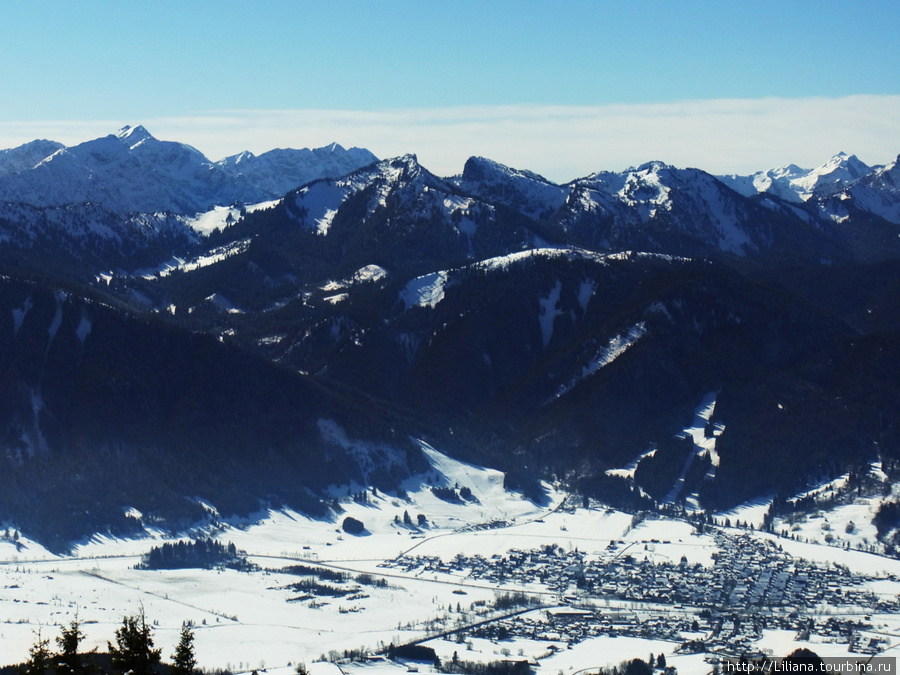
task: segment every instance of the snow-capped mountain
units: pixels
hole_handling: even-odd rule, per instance
[[[298,256],[310,256],[311,260],[331,259],[338,264],[337,272],[345,276],[372,262],[387,268],[423,271],[526,246],[530,238],[524,223],[498,217],[493,206],[463,193],[449,181],[437,177],[419,164],[414,154],[374,163],[342,178],[315,181],[289,193],[271,210],[250,216],[224,233],[225,237],[253,237]],[[300,275],[308,273],[310,266],[304,265]]]
[[[559,224],[568,231],[583,232],[590,228],[593,240],[608,249],[635,248],[642,250],[664,250],[677,253],[696,253],[698,247],[740,255],[747,255],[758,251],[768,236],[759,220],[760,209],[725,186],[711,175],[697,169],[678,169],[660,162],[651,162],[621,173],[602,172],[573,182],[569,200],[558,218]]]
[[[286,207],[296,220],[304,226],[313,229],[319,234],[326,235],[334,218],[347,201],[365,193],[365,211],[357,216],[363,225],[380,208],[387,208],[390,201],[392,209],[399,209],[403,216],[414,220],[421,217],[430,217],[433,208],[439,206],[446,209],[448,217],[452,212],[452,206],[444,206],[443,202],[450,196],[452,190],[447,183],[429,172],[419,164],[415,155],[407,155],[393,159],[380,162],[340,179],[322,180],[302,187],[284,199]]]
[[[60,143],[47,140],[35,140],[13,149],[0,150],[0,176],[26,171],[33,168],[59,150],[65,147]]]
[[[685,465],[677,437],[700,400],[715,391],[718,465],[712,477],[699,462],[685,480],[705,505],[721,506],[775,489],[791,492],[813,473],[843,469],[875,452],[900,460],[895,392],[900,383],[897,349],[900,225],[897,163],[871,170],[845,155],[811,173],[791,166],[769,175],[769,189],[739,190],[703,171],[652,162],[620,172],[598,172],[559,186],[534,173],[473,156],[459,176],[441,179],[409,155],[375,162],[368,152],[340,147],[237,155],[213,164],[191,147],[156,140],[140,126],[72,148],[56,148],[36,165],[0,176],[0,191],[24,186],[47,201],[82,190],[68,205],[35,206],[20,197],[0,206],[0,458],[41,476],[46,456],[66,459],[54,471],[58,487],[76,464],[104,476],[118,468],[135,478],[127,488],[150,504],[157,493],[177,512],[181,496],[213,496],[246,512],[265,500],[321,508],[329,479],[396,485],[416,456],[390,464],[367,458],[365,469],[321,434],[337,411],[342,429],[372,444],[424,436],[436,447],[504,469],[514,485],[535,487],[547,471],[612,500],[634,497],[634,485],[610,477],[605,470],[660,447],[654,473],[636,481],[646,492],[656,478],[670,487]],[[0,470],[0,512],[26,513],[31,493],[12,492]],[[204,203],[218,206],[199,215],[148,215],[150,202],[181,211]],[[177,464],[177,485],[159,473],[153,458],[160,453]],[[7,155],[26,168],[42,150],[37,147]],[[307,178],[310,163],[343,175]],[[283,191],[254,206],[262,186]],[[293,460],[294,439],[309,453]],[[788,185],[790,200],[776,194],[775,185]],[[245,195],[237,205],[223,195]],[[234,475],[253,477],[239,486]]]
[[[855,228],[820,211],[823,199],[801,205],[766,194],[746,198],[706,172],[653,162],[619,173],[603,171],[559,187],[533,174],[475,157],[468,161],[463,176],[442,180],[420,165],[413,154],[370,164],[341,178],[315,180],[260,208],[218,208],[194,227],[207,236],[176,266],[168,256],[158,261],[166,268],[205,269],[177,304],[199,311],[206,297],[227,298],[231,310],[257,308],[285,302],[302,288],[325,288],[373,264],[398,281],[405,275],[423,276],[480,260],[539,247],[575,246],[602,253],[630,250],[719,260],[728,264],[783,264],[786,260],[807,264],[887,260],[900,255],[897,227],[879,218],[857,218]],[[161,284],[141,291],[150,298],[162,292]],[[158,308],[169,305],[165,292],[158,298]],[[321,297],[321,291],[304,290],[310,299]],[[885,188],[872,187],[887,199],[893,199]],[[888,186],[891,172],[881,181]]]
[[[375,158],[367,151],[354,148],[348,151],[336,145],[316,150],[276,151],[256,157],[246,153],[215,164],[193,147],[182,143],[157,140],[143,126],[126,126],[114,134],[67,148],[45,142],[31,144],[9,151],[8,161],[0,161],[0,199],[27,203],[36,206],[59,206],[73,203],[96,202],[118,213],[167,211],[186,215],[205,211],[216,205],[229,205],[237,202],[252,203],[280,197],[288,190],[314,178],[338,175],[372,162]],[[42,159],[34,160],[49,149]]]
[[[141,126],[125,127],[115,134],[59,150],[30,170],[3,177],[0,181],[0,197],[8,201],[19,201],[38,206],[59,206],[72,203],[96,202],[113,211],[124,213],[131,211],[189,213],[206,209],[211,205],[227,199],[234,193],[236,186],[232,178],[223,171],[211,171],[212,164],[197,150],[184,144],[157,140]]]
[[[221,160],[217,164],[242,181],[259,189],[266,199],[278,197],[303,184],[322,178],[338,178],[366,165],[376,162],[378,158],[366,149],[356,148],[345,149],[336,143],[324,147],[313,149],[274,149],[258,156],[245,152]]]
[[[557,185],[532,172],[516,170],[489,159],[478,157],[471,157],[466,161],[462,175],[451,180],[461,191],[492,203],[500,203],[515,209],[532,218],[550,218],[565,202],[569,191],[566,187]]]
[[[890,223],[900,224],[900,162],[899,158],[885,167],[880,167],[826,199],[822,200],[821,210],[835,220],[844,221],[851,219],[851,214],[869,213],[882,218]]]
[[[621,172],[599,172],[563,185],[555,185],[534,174],[518,171],[487,160],[472,158],[467,162],[464,174],[453,182],[458,188],[491,204],[501,204],[541,223],[540,235],[554,241],[575,244],[596,250],[614,251],[626,249],[685,255],[736,255],[742,257],[758,257],[791,250],[796,255],[831,256],[836,254],[831,234],[815,229],[813,215],[782,202],[763,203],[737,192],[715,177],[698,169],[679,169],[661,162],[652,162]]]
[[[813,198],[827,197],[851,185],[873,171],[876,167],[870,167],[854,156],[840,151],[824,164],[814,169],[804,169],[792,164],[780,168],[763,171],[747,176],[735,175],[725,175],[717,177],[737,192],[749,197],[764,192],[775,195],[788,201],[805,202]]]

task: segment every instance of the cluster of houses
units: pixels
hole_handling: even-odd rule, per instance
[[[672,609],[653,612],[587,609],[560,607],[522,614],[457,632],[452,638],[461,643],[472,637],[496,640],[509,639],[525,639],[548,642],[548,652],[570,648],[583,640],[594,637],[629,637],[668,641],[677,645],[673,651],[709,654],[709,662],[728,658],[773,656],[760,652],[756,644],[764,629],[793,631],[800,638],[809,638],[812,633],[825,640],[846,645],[848,653],[876,654],[886,646],[883,641],[866,633],[868,625],[859,620],[830,618],[818,620],[787,615],[725,616],[709,612],[693,615]]]
[[[446,575],[459,582],[492,582],[502,587],[555,594],[561,603],[558,607],[511,617],[458,632],[456,640],[471,636],[494,638],[519,637],[545,641],[562,647],[596,635],[623,635],[683,642],[683,650],[731,655],[750,654],[763,629],[793,630],[799,636],[820,635],[823,639],[847,644],[850,651],[875,654],[885,646],[868,631],[872,628],[865,613],[900,613],[897,597],[878,596],[866,588],[869,579],[836,564],[822,565],[795,558],[774,543],[745,533],[719,530],[715,534],[716,549],[711,565],[689,564],[684,556],[680,562],[654,562],[653,548],[659,550],[669,542],[651,540],[644,542],[612,541],[604,551],[587,553],[551,545],[528,551],[512,550],[503,556],[458,555],[448,562],[436,557],[403,557],[383,564],[416,575]],[[827,605],[830,611],[840,607],[842,618],[815,609]]]
[[[718,531],[715,536],[717,546],[712,566],[690,565],[684,556],[679,563],[654,561],[646,552],[648,548],[667,546],[669,542],[653,540],[642,542],[611,542],[605,551],[590,554],[551,545],[528,551],[511,550],[504,556],[466,556],[459,554],[449,562],[435,556],[404,556],[381,565],[417,575],[449,575],[459,580],[508,584],[522,589],[557,593],[561,597],[570,596],[658,603],[728,611],[730,607],[745,613],[766,609],[804,608],[818,605],[867,607],[872,611],[891,612],[898,610],[897,600],[879,597],[865,588],[866,578],[837,565],[820,565],[790,556],[773,542],[761,540],[748,534]]]
[[[867,607],[879,611],[897,611],[896,600],[886,601],[865,588],[866,578],[837,565],[823,566],[793,557],[781,550],[777,544],[742,533],[736,535],[719,531],[715,537],[718,550],[713,555],[714,564],[709,568],[698,564],[690,566],[683,557],[679,564],[653,562],[626,554],[609,563],[586,564],[585,578],[593,594],[631,600],[651,601],[667,604],[680,604],[723,611],[737,610],[745,614],[765,610],[789,610],[793,608],[811,608],[818,605]]]

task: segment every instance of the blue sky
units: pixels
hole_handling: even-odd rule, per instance
[[[266,2],[51,2],[5,3],[0,54],[0,147],[10,147],[40,136],[72,144],[114,131],[124,124],[143,123],[157,137],[191,143],[214,160],[247,149],[258,153],[274,147],[318,146],[331,142],[368,147],[380,157],[413,152],[437,174],[456,173],[468,155],[480,154],[560,180],[655,159],[721,172],[747,172],[791,162],[814,167],[839,150],[854,152],[870,164],[892,161],[900,150],[900,3],[883,1],[844,2],[788,0],[661,2],[502,1]]]

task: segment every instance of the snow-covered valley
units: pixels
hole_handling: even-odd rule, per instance
[[[301,662],[318,675],[337,672],[326,660],[339,660],[342,673],[403,672],[409,666],[404,659],[382,660],[387,646],[421,642],[444,661],[529,660],[538,673],[567,673],[659,653],[681,673],[708,673],[713,659],[738,652],[783,655],[804,646],[829,657],[878,652],[892,656],[900,646],[900,560],[800,537],[735,527],[740,511],[712,516],[717,526],[670,516],[631,515],[545,486],[547,499],[538,505],[504,489],[502,473],[456,461],[423,444],[431,469],[408,480],[399,495],[355,486],[331,489],[344,511],[337,518],[316,520],[292,511],[270,511],[252,524],[211,514],[209,525],[176,538],[211,536],[244,552],[254,569],[138,570],[143,555],[172,537],[150,529],[144,538],[118,539],[99,537],[79,543],[69,555],[54,555],[23,535],[0,542],[0,653],[6,663],[24,662],[39,630],[45,638],[77,617],[85,634],[84,649],[104,648],[123,618],[143,608],[165,657],[172,653],[183,621],[194,625],[198,663],[203,667],[290,673]],[[844,506],[824,515],[836,529],[846,527],[838,519],[861,519],[856,510]],[[348,515],[366,526],[359,536],[344,532],[340,524]],[[369,654],[366,660],[343,661],[344,651]],[[724,616],[738,613],[744,622],[731,628]],[[706,645],[697,651],[683,646],[690,642]]]

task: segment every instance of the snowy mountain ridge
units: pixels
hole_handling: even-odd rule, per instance
[[[45,140],[35,140],[13,149],[0,150],[0,176],[17,173],[31,169],[65,147],[61,143]]]
[[[705,172],[695,169],[678,169],[661,162],[650,162],[620,174],[602,173],[574,182],[582,191],[581,203],[590,204],[589,211],[615,213],[619,222],[630,222],[634,228],[645,226],[656,220],[664,221],[667,229],[673,226],[684,232],[695,229],[718,249],[743,255],[756,247],[747,228],[746,208],[734,194],[722,189],[721,183]],[[579,216],[578,209],[572,209],[566,226],[575,226]]]
[[[395,223],[402,218],[411,222],[430,219],[435,214],[445,222],[454,222],[454,213],[466,210],[474,200],[459,197],[456,190],[450,182],[437,177],[419,164],[415,155],[411,154],[374,163],[338,179],[324,179],[305,185],[287,196],[284,201],[290,217],[321,235],[327,235],[337,212],[358,195],[363,195],[366,200],[364,222],[373,216],[378,209],[387,209],[389,204],[397,211],[392,219]],[[454,226],[457,232],[463,234],[477,226],[470,221],[458,216]]]
[[[337,178],[378,160],[369,150],[355,147],[346,150],[336,142],[324,147],[312,149],[273,149],[258,156],[246,151],[219,161],[216,165],[224,168],[237,177],[254,185],[264,187],[270,198],[279,197],[300,185],[322,178]]]
[[[900,156],[889,165],[877,168],[823,202],[822,208],[826,211],[830,208],[832,213],[838,213],[841,206],[845,211],[850,207],[857,211],[874,215],[882,218],[890,223],[900,223],[900,162]]]
[[[471,157],[460,177],[438,178],[410,154],[363,165],[341,176],[306,181],[255,208],[250,203],[217,205],[199,217],[174,214],[122,216],[101,200],[45,207],[0,200],[0,261],[13,279],[38,277],[47,287],[37,313],[39,293],[29,285],[11,286],[0,312],[0,332],[12,348],[0,361],[13,374],[50,352],[54,371],[32,368],[3,386],[15,409],[0,410],[9,447],[64,449],[69,439],[84,439],[77,451],[100,468],[93,448],[125,438],[135,447],[201,447],[182,461],[208,469],[207,447],[256,468],[246,450],[263,436],[289,458],[289,440],[309,433],[310,451],[354,453],[309,421],[327,417],[320,394],[327,391],[349,434],[381,443],[427,431],[428,442],[509,472],[511,486],[539,499],[537,478],[552,462],[586,471],[583,491],[623,503],[667,499],[677,477],[711,509],[797,483],[822,464],[847,469],[849,447],[860,455],[890,443],[893,343],[877,332],[862,341],[856,324],[875,330],[895,329],[892,262],[900,255],[892,209],[899,205],[897,164],[875,170],[831,196],[791,202],[772,194],[744,196],[707,172],[652,161],[622,172],[599,172],[563,185],[485,158]],[[36,176],[70,178],[114,201],[163,195],[172,202],[230,189],[255,171],[281,177],[297,152],[241,153],[214,165],[192,147],[157,140],[140,126],[80,146],[56,149],[33,168],[2,177],[0,188]],[[259,495],[273,494],[301,509],[319,505],[318,486],[354,478],[357,460],[324,465],[314,456],[307,465],[272,462],[237,499],[223,484],[168,486],[174,519],[186,493],[252,510]],[[687,472],[682,417],[708,391],[717,391],[714,423],[727,424],[719,465],[707,485],[710,456],[697,454]],[[59,281],[110,304],[109,312],[51,295]],[[606,473],[640,454],[635,479],[643,494]],[[403,478],[388,464],[365,468],[380,490]],[[868,410],[860,444],[847,439],[863,400]],[[370,428],[392,409],[410,411],[409,420]],[[134,438],[134,409],[152,411],[141,438]],[[307,154],[335,158],[350,152],[333,144]],[[193,407],[163,405],[170,379],[178,397]],[[214,439],[196,431],[230,424],[235,430]],[[112,171],[135,180],[120,190],[106,179]],[[768,434],[802,443],[783,453]],[[147,478],[148,495],[158,490],[157,474],[132,471]],[[294,392],[294,400],[271,399],[278,386]],[[81,338],[82,317],[91,321],[91,333]],[[118,315],[115,306],[134,314],[139,323]],[[212,370],[227,368],[231,375],[213,379]],[[121,383],[143,382],[124,392]]]
[[[377,160],[368,150],[356,148],[346,150],[336,144],[313,150],[273,150],[258,157],[245,153],[214,163],[193,147],[182,143],[158,140],[141,125],[124,127],[113,134],[70,147],[48,141],[36,141],[4,152],[0,157],[0,200],[21,202],[40,207],[55,207],[73,203],[96,202],[117,213],[166,211],[181,215],[192,215],[217,206],[259,202],[283,196],[288,190],[317,178],[339,176]]]
[[[533,218],[549,217],[565,203],[567,192],[565,187],[554,184],[536,173],[510,168],[492,160],[481,157],[471,157],[466,161],[462,175],[450,180],[459,189],[487,201],[497,200],[509,205],[515,205],[521,212]]]
[[[815,197],[826,197],[852,185],[867,175],[877,171],[883,167],[870,167],[853,155],[839,152],[823,164],[813,169],[805,169],[793,164],[748,175],[727,175],[717,176],[720,180],[739,193],[749,197],[759,193],[770,193],[788,201],[801,203],[806,202]]]
[[[893,177],[897,166],[869,167],[853,155],[841,152],[811,171],[792,164],[747,176],[714,176],[699,169],[680,169],[655,160],[620,172],[600,171],[559,186],[532,171],[512,168],[483,157],[470,157],[461,175],[444,179],[429,173],[412,154],[381,162],[369,151],[332,144],[318,149],[276,149],[257,155],[245,151],[213,163],[190,145],[156,139],[141,125],[123,127],[116,133],[71,147],[48,141],[36,141],[0,153],[0,200],[45,207],[91,202],[117,214],[168,212],[212,224],[221,208],[277,201],[287,196],[294,218],[320,234],[327,234],[341,206],[368,188],[367,220],[380,208],[401,209],[389,219],[396,226],[398,218],[423,223],[441,213],[460,237],[472,239],[480,225],[495,219],[494,206],[501,205],[543,226],[525,238],[535,247],[554,240],[609,251],[632,249],[696,256],[710,250],[730,255],[755,256],[776,248],[788,248],[829,259],[859,235],[828,230],[835,225],[844,226],[862,216],[900,225],[900,192]],[[887,236],[881,224],[879,233],[861,235],[867,255],[876,255]],[[216,228],[204,225],[198,230],[205,234]],[[221,227],[236,222],[233,215]]]
[[[88,274],[101,274],[114,267],[153,264],[159,255],[183,253],[200,243],[200,236],[193,223],[184,217],[164,212],[150,213],[135,212],[124,215],[113,212],[96,203],[69,204],[57,207],[38,207],[20,202],[0,202],[0,245],[12,250],[29,252],[38,256],[38,265],[46,269],[68,265],[62,261],[76,262]]]

